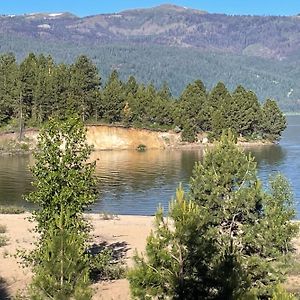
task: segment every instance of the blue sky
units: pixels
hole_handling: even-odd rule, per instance
[[[118,1],[112,0],[31,0],[0,0],[0,14],[20,14],[34,12],[62,12],[66,11],[71,12],[79,16],[93,15],[94,14],[116,12],[127,9],[132,8],[150,7],[165,3],[170,3],[183,6],[205,10],[209,12],[232,14],[268,15],[295,15],[300,13],[300,0],[180,0],[166,1],[153,0],[147,1],[139,0],[120,0]]]

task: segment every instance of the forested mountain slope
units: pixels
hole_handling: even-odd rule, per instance
[[[210,88],[221,80],[231,89],[240,84],[256,92],[261,100],[269,96],[277,99],[285,110],[300,110],[300,86],[299,82],[300,66],[300,16],[283,17],[265,16],[231,16],[204,12],[171,5],[164,5],[148,9],[140,9],[111,14],[104,14],[80,18],[68,13],[50,14],[43,13],[15,16],[0,16],[0,52],[14,52],[19,59],[23,58],[30,52],[38,52],[49,53],[58,61],[69,63],[80,54],[87,54],[96,64],[105,79],[112,69],[117,69],[122,79],[126,79],[132,73],[140,81],[146,83],[152,82],[157,86],[164,81],[168,82],[174,94],[178,95],[187,83],[199,78]]]

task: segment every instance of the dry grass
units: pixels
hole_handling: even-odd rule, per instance
[[[25,208],[16,206],[0,206],[0,214],[21,214],[25,212]]]

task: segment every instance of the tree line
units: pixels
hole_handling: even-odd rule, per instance
[[[121,124],[125,126],[141,127],[153,129],[176,129],[182,132],[182,140],[192,142],[197,139],[197,133],[204,131],[209,132],[211,138],[218,138],[224,129],[230,128],[239,136],[251,139],[268,139],[273,141],[279,138],[286,125],[286,120],[275,101],[268,98],[262,106],[255,93],[239,86],[231,93],[221,81],[208,92],[201,80],[197,80],[187,85],[178,98],[173,97],[167,83],[163,83],[159,89],[152,84],[139,84],[134,76],[130,76],[126,82],[121,80],[117,71],[113,70],[106,82],[102,84],[100,73],[89,57],[81,55],[71,64],[55,63],[51,56],[29,54],[19,65],[12,53],[0,55],[0,126],[11,128],[27,126],[40,126],[51,117],[64,118],[67,114],[78,113],[84,122],[102,122],[112,124]]]

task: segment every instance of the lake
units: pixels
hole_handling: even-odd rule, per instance
[[[96,175],[99,181],[99,198],[92,208],[92,212],[104,212],[116,214],[153,215],[159,203],[167,210],[169,200],[173,197],[176,189],[180,182],[187,189],[193,167],[196,161],[201,160],[203,153],[203,149],[195,149],[183,150],[176,149],[172,150],[150,150],[142,152],[124,150],[120,151],[104,151],[92,153],[92,159],[97,160]],[[300,188],[299,184],[300,174],[300,116],[288,116],[288,125],[279,144],[275,145],[253,147],[245,151],[251,151],[258,164],[258,174],[266,187],[270,173],[282,172],[290,181],[295,197],[297,212],[300,219]],[[29,155],[0,157],[0,205],[21,205],[31,208],[30,204],[21,197],[30,191],[32,178],[28,166],[33,164],[33,158]]]

